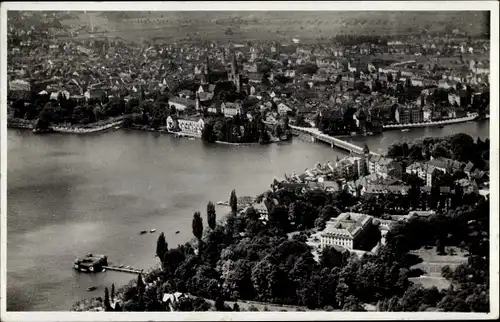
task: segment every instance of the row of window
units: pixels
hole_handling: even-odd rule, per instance
[[[348,248],[353,248],[353,241],[351,240],[327,238],[323,238],[322,243],[323,244],[329,245],[333,245],[342,246]]]

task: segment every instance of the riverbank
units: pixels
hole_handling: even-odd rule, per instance
[[[120,120],[103,125],[89,128],[74,127],[66,126],[54,126],[53,125],[52,130],[57,133],[79,134],[92,133],[101,132],[118,126],[119,128],[122,124],[124,120]]]
[[[116,117],[110,118],[106,120],[92,123],[85,125],[77,125],[65,124],[53,125],[48,129],[52,132],[61,133],[76,134],[80,134],[100,132],[119,126],[121,126],[126,118],[135,115],[124,115]],[[9,118],[7,122],[7,127],[9,128],[26,129],[33,130],[35,127],[36,120],[29,120]]]
[[[180,138],[184,137],[194,139],[201,139],[201,135],[192,133],[172,131],[169,130],[164,127],[161,127],[157,129],[148,128],[147,126],[132,125],[129,129],[147,132],[153,132],[165,134],[172,134]],[[214,143],[218,144],[238,146],[242,146],[265,145],[273,143],[288,142],[292,139],[284,140],[275,139],[265,144],[262,144],[258,142],[253,142],[241,143],[221,141],[215,141]]]
[[[36,121],[34,120],[28,120],[12,118],[8,118],[7,121],[7,127],[9,128],[22,129],[30,129],[30,130],[34,129],[34,126]]]

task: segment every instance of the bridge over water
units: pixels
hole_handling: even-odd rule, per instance
[[[337,147],[359,155],[363,154],[363,148],[354,144],[328,135],[321,132],[316,128],[296,127],[298,126],[288,125],[292,130],[301,133],[305,133],[311,136],[314,142],[319,141],[330,144],[332,148]],[[379,155],[376,153],[370,152],[371,155]]]

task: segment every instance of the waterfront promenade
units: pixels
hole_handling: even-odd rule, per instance
[[[133,117],[138,115],[136,114],[129,115],[123,115],[106,119],[108,120],[99,121],[85,125],[59,124],[51,126],[52,131],[59,133],[70,133],[79,134],[92,133],[104,131],[122,125],[124,121],[127,117]],[[30,129],[34,129],[35,127],[36,120],[31,120],[31,121],[20,119],[15,119],[11,118],[13,119],[8,119],[7,123],[8,127],[13,128]]]
[[[413,128],[424,127],[437,126],[453,124],[466,122],[475,120],[479,115],[476,113],[471,113],[465,117],[448,119],[438,121],[424,122],[417,123],[397,124],[389,124],[383,125],[383,129],[387,130],[394,129]]]

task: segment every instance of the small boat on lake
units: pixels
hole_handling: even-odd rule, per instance
[[[180,232],[181,231],[176,231],[175,234],[179,234]]]
[[[146,234],[147,232],[148,231],[144,230],[140,232],[140,235]]]
[[[406,128],[407,129],[402,129],[401,132],[409,132],[410,130]]]
[[[122,264],[117,267],[122,268],[125,266]]]
[[[97,287],[95,286],[90,286],[92,287],[88,287],[87,290],[88,291],[93,291],[97,289]]]
[[[229,206],[229,203],[228,202],[220,201],[219,201],[218,200],[217,205],[220,205]]]
[[[152,229],[151,228],[150,233],[152,233],[156,232],[156,229]]]

